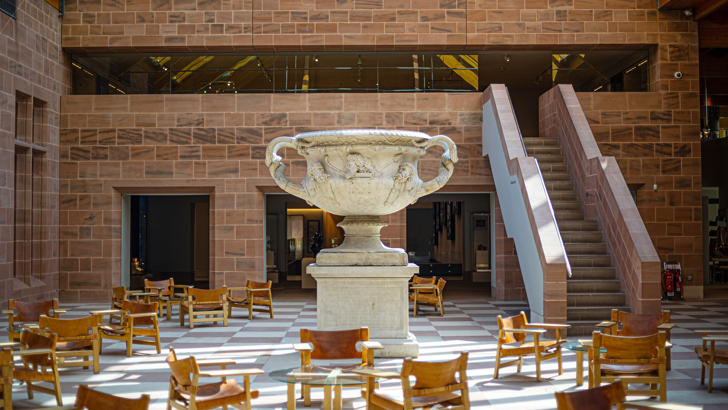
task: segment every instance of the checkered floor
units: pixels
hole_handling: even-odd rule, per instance
[[[300,328],[316,328],[315,291],[274,289],[275,320],[262,313],[257,313],[253,321],[248,321],[247,312],[235,311],[228,327],[201,324],[193,330],[178,325],[176,314],[171,321],[161,320],[162,355],[143,346],[134,346],[134,356],[127,359],[123,343],[104,342],[100,374],[94,375],[91,370],[67,369],[60,371],[64,404],[72,405],[78,384],[87,384],[96,389],[118,395],[132,397],[145,393],[152,396],[152,409],[166,408],[169,371],[164,361],[168,346],[174,346],[180,355],[194,355],[199,358],[233,359],[242,368],[261,368],[267,373],[277,369],[296,366],[300,357],[292,350],[291,343],[297,342]],[[558,377],[555,361],[544,364],[544,382],[536,383],[533,359],[527,359],[521,374],[516,374],[514,367],[504,369],[497,380],[492,379],[496,347],[496,316],[513,314],[527,307],[521,302],[497,302],[483,295],[489,290],[454,284],[445,293],[446,316],[441,318],[426,307],[425,313],[410,319],[410,328],[420,343],[421,360],[445,360],[464,350],[470,351],[469,374],[472,408],[517,409],[555,409],[554,391],[575,391],[575,355],[567,350],[564,355],[565,373]],[[672,331],[673,351],[673,370],[668,373],[668,402],[701,405],[706,409],[728,409],[728,366],[716,366],[713,393],[708,393],[706,386],[700,386],[700,365],[692,349],[701,342],[692,329],[725,329],[728,322],[728,298],[694,302],[665,303],[663,308],[672,310],[673,322],[679,325]],[[262,396],[253,402],[253,408],[268,409],[286,409],[286,386],[265,376],[255,376],[252,383]],[[18,408],[36,408],[56,405],[52,396],[36,393],[34,400],[28,400],[23,386],[15,383],[13,404]],[[63,317],[82,317],[90,310],[108,308],[108,304],[63,304],[69,313]],[[356,388],[344,389],[343,407],[347,409],[363,409],[365,405]],[[402,359],[377,359],[377,366],[395,371]],[[312,408],[321,408],[323,392],[314,389]],[[382,386],[396,386],[398,382],[383,382]],[[7,334],[0,331],[0,338],[7,341]],[[304,405],[300,399],[297,404],[301,409]]]

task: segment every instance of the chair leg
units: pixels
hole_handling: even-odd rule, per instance
[[[709,364],[709,378],[708,391],[709,393],[712,392],[713,374],[714,365],[712,361]]]
[[[270,318],[272,319],[274,318],[274,314],[272,305],[272,301],[271,300],[271,305],[269,307]]]
[[[168,301],[166,304],[166,308],[167,310],[166,315],[166,319],[167,321],[171,321],[172,311],[172,306],[173,306],[171,301]]]
[[[28,398],[32,400],[34,398],[34,394],[32,388],[32,382],[29,380],[27,380],[26,383],[26,387]]]
[[[537,381],[540,382],[541,380],[541,356],[538,348],[536,348],[536,352],[535,356],[536,366]]]
[[[561,375],[563,374],[563,364],[561,347],[560,345],[557,349],[558,349],[558,370],[558,374]]]
[[[666,349],[666,370],[669,371],[671,370],[671,349]]]
[[[705,362],[701,362],[701,383],[699,384],[704,385],[705,383]]]
[[[522,370],[523,360],[523,356],[521,355],[518,360],[519,360],[519,362],[517,366],[517,371],[519,374]]]
[[[249,300],[248,302],[249,320],[252,320],[253,318],[253,305],[252,300]]]
[[[94,343],[92,347],[93,351],[93,364],[94,374],[99,374],[99,366],[100,344],[100,340],[98,339],[94,341]]]
[[[302,389],[304,401],[304,406],[309,407],[311,406],[311,386],[305,385],[307,386],[302,386]]]
[[[660,401],[661,403],[665,403],[667,401],[666,398],[666,369],[661,364],[662,369],[660,369],[659,395]]]
[[[499,375],[500,359],[500,352],[498,351],[496,355],[495,367],[494,372],[494,379],[498,379]]]
[[[59,375],[57,367],[56,366],[53,370],[54,376],[54,385],[55,395],[58,407],[59,406],[63,406],[62,401],[62,395]]]
[[[133,336],[127,335],[126,344],[126,353],[127,357],[131,357],[132,355],[132,340]]]
[[[175,389],[174,391],[174,386],[172,385],[172,381],[170,381],[170,384],[168,393],[167,408],[166,410],[170,410],[173,408],[172,407],[171,403],[174,397]]]

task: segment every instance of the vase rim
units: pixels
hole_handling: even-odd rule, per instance
[[[368,136],[379,137],[393,137],[417,139],[429,139],[433,137],[425,133],[415,131],[399,130],[375,129],[347,129],[345,130],[332,130],[308,132],[297,134],[294,138],[298,140],[315,138],[320,137],[351,136],[355,136],[364,137]]]

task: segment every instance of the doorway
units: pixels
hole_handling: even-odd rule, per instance
[[[125,211],[121,213],[126,234],[121,236],[124,242],[123,259],[129,262],[121,265],[126,280],[121,281],[132,289],[144,289],[144,279],[155,280],[174,279],[175,284],[193,285],[197,288],[209,289],[210,231],[210,195],[125,195],[123,200]]]

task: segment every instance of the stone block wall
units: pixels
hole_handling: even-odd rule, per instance
[[[626,182],[637,189],[637,206],[661,261],[680,261],[683,271],[683,283],[689,296],[702,295],[702,238],[701,171],[698,90],[681,92],[619,93],[576,93],[603,156],[615,156]],[[694,278],[690,281],[686,280],[688,275]]]
[[[61,20],[56,9],[44,1],[36,2],[18,2],[16,20],[0,12],[0,306],[6,309],[8,299],[12,298],[26,301],[45,300],[57,297],[58,269],[58,194],[60,95],[67,93],[70,63],[61,50]],[[21,182],[20,196],[25,195],[26,199],[19,209],[26,209],[16,213],[16,178],[30,171],[29,162],[31,150],[36,152],[32,181]],[[16,175],[16,153],[21,154],[18,163],[20,172]],[[31,149],[29,143],[35,142],[43,149]],[[23,236],[16,247],[16,233]],[[16,222],[26,227],[16,231]],[[16,118],[16,102],[21,114]]]
[[[209,193],[211,211],[210,254],[211,286],[241,286],[247,279],[262,280],[264,273],[264,193],[280,192],[264,163],[266,145],[275,137],[309,131],[363,127],[417,130],[431,135],[444,134],[452,138],[458,146],[459,161],[446,188],[452,192],[493,192],[494,187],[487,159],[482,157],[481,136],[481,94],[436,93],[432,94],[340,94],[64,96],[61,101],[60,262],[60,286],[62,299],[68,301],[109,300],[110,286],[121,282],[121,195],[125,193]],[[383,218],[390,225],[381,231],[386,245],[402,247],[406,245],[406,219],[403,211]],[[306,171],[305,159],[287,148],[283,153],[288,175],[294,182],[304,179]],[[442,150],[434,147],[419,162],[419,172],[423,181],[435,177]]]

